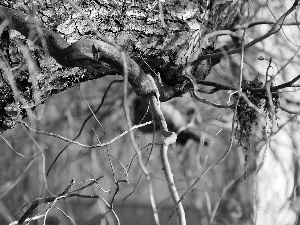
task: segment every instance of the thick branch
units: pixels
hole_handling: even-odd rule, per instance
[[[71,45],[66,42],[61,36],[54,32],[45,28],[42,24],[33,17],[19,11],[3,7],[0,7],[0,23],[6,19],[10,20],[9,28],[14,29],[18,31],[27,38],[32,41],[37,45],[43,48],[46,48],[50,55],[61,65],[67,67],[80,67],[96,73],[103,74],[103,62],[115,69],[121,74],[123,73],[123,63],[121,54],[115,47],[100,40],[90,40],[92,39],[79,40]],[[142,71],[138,64],[127,55],[129,80],[135,91],[140,95],[146,95],[152,92],[156,92],[157,88],[150,77]],[[39,33],[39,28],[42,32],[42,34]],[[44,41],[47,45],[42,45]]]
[[[184,12],[189,12],[192,7],[199,8],[199,3],[189,3],[191,7],[185,7],[183,3],[175,6],[172,2],[165,3],[164,8],[171,12],[163,14],[169,33],[162,28],[160,20],[156,20],[153,12],[148,11],[148,5],[143,2],[137,2],[137,8],[143,18],[130,16],[133,11],[131,4],[126,4],[127,13],[119,25],[115,23],[116,19],[109,14],[114,11],[123,12],[123,8],[114,7],[107,9],[103,15],[97,15],[104,21],[96,24],[104,35],[112,39],[123,40],[116,43],[123,46],[129,51],[125,55],[127,64],[128,80],[138,95],[155,95],[161,101],[165,101],[181,95],[188,91],[184,76],[186,72],[195,77],[197,81],[204,79],[209,74],[212,67],[217,63],[219,59],[205,60],[199,64],[190,67],[185,70],[181,69],[182,65],[198,56],[212,52],[214,38],[204,41],[200,41],[205,37],[216,30],[223,29],[231,24],[242,1],[234,1],[220,11],[222,4],[213,9],[206,21],[200,22],[191,18],[174,20],[172,11],[178,15]],[[0,23],[9,21],[8,27],[18,31],[27,38],[43,49],[45,53],[51,55],[61,66],[70,68],[72,75],[63,74],[52,76],[47,72],[31,71],[21,78],[21,82],[17,83],[17,88],[29,90],[27,97],[21,90],[18,98],[12,93],[11,88],[5,81],[5,75],[0,80],[0,132],[14,127],[19,120],[27,115],[24,109],[33,109],[52,95],[74,86],[81,82],[102,77],[106,75],[123,75],[123,59],[121,55],[121,47],[99,40],[83,39],[72,44],[67,43],[62,37],[55,32],[46,28],[39,20],[18,10],[4,7],[0,7]],[[6,70],[4,75],[13,74],[15,81],[20,75],[20,70],[11,71],[9,64],[0,61],[2,68]],[[75,67],[85,69],[92,73],[85,72],[73,73]],[[204,26],[213,21],[216,25],[210,28]],[[197,11],[199,15],[206,12]],[[148,20],[153,21],[149,26]],[[178,11],[178,6],[183,8]],[[118,30],[117,36],[114,29]],[[0,51],[3,60],[3,55]]]
[[[123,62],[121,52],[114,46],[103,41],[99,40],[86,39],[80,40],[70,45],[58,34],[46,28],[35,18],[20,11],[4,7],[0,7],[0,24],[4,21],[9,21],[8,27],[18,31],[28,39],[34,42],[34,44],[42,48],[45,52],[51,56],[61,65],[65,67],[79,67],[85,69],[93,73],[83,74],[75,74],[67,84],[63,73],[61,77],[51,77],[50,79],[45,75],[35,78],[37,84],[30,84],[30,79],[25,77],[28,87],[33,90],[31,86],[40,86],[34,90],[40,93],[36,94],[39,98],[32,99],[26,98],[26,104],[22,103],[21,105],[16,104],[16,100],[10,88],[4,80],[0,81],[0,95],[3,96],[0,108],[0,130],[4,131],[15,126],[20,117],[18,112],[24,111],[24,108],[29,109],[35,108],[38,104],[42,103],[53,94],[64,90],[87,80],[100,78],[108,74],[123,75]],[[162,101],[170,99],[181,94],[176,92],[174,88],[166,84],[163,85],[150,75],[145,73],[137,63],[127,54],[125,54],[127,63],[128,79],[134,90],[139,95],[154,95],[159,96]],[[12,74],[12,69],[6,64],[2,63],[1,66],[7,73]],[[26,116],[25,112],[22,116]]]

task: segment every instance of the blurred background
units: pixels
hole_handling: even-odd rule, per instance
[[[107,146],[92,148],[71,144],[66,148],[67,142],[48,134],[40,134],[28,130],[20,124],[0,135],[0,224],[7,224],[18,219],[28,208],[28,203],[40,197],[56,196],[64,191],[74,178],[77,189],[102,176],[96,183],[80,191],[81,195],[97,195],[103,199],[75,198],[63,199],[56,202],[48,212],[46,224],[117,224],[115,217],[104,202],[114,203],[114,209],[121,224],[155,224],[152,208],[150,202],[148,183],[140,168],[128,134],[120,137]],[[262,117],[252,129],[251,144],[246,151],[234,140],[230,153],[222,163],[212,168],[200,180],[183,201],[186,212],[187,224],[297,224],[297,217],[300,213],[299,188],[299,120],[296,113],[289,113],[278,110],[276,133],[270,138],[266,140],[265,132],[270,123]],[[85,123],[86,118],[99,106],[110,83],[116,79],[122,80],[122,77],[108,76],[100,79],[86,82],[53,96],[44,104],[36,108],[25,122],[33,129],[59,135],[71,140],[80,133],[77,142],[87,146],[108,142],[121,134],[128,129],[123,106],[123,83],[112,84],[99,111]],[[233,112],[229,109],[220,109],[198,102],[188,93],[183,96],[161,104],[166,116],[170,114],[175,130],[186,127],[184,139],[169,148],[169,157],[179,195],[183,195],[205,169],[223,156],[230,146]],[[272,60],[272,67],[270,72],[277,85],[289,81],[299,74],[299,26],[284,26],[282,31],[245,51],[243,78],[250,81],[256,79],[265,80],[270,57]],[[167,221],[174,208],[163,173],[160,157],[160,148],[163,139],[159,132],[153,132],[153,124],[134,130],[135,137],[150,175],[159,217],[162,224]],[[293,1],[260,1],[246,3],[243,13],[246,22],[263,21],[275,21],[292,5]],[[240,73],[240,54],[223,57],[221,63],[215,66],[206,80],[237,87]],[[56,28],[70,42],[78,40],[82,36],[83,28],[78,17],[69,15],[61,18],[62,22]],[[147,99],[138,98],[129,86],[128,102],[132,120],[138,125],[147,110]],[[291,110],[299,112],[298,86],[280,90],[281,105]],[[76,72],[83,73],[78,69],[63,69],[54,60],[41,58],[40,63],[41,71],[51,76],[58,72],[67,74]],[[231,95],[232,91],[222,91],[200,96],[217,103],[233,102]],[[247,29],[245,39],[246,43],[264,34],[270,29],[271,25],[260,25]],[[226,36],[221,36],[215,45],[234,44],[236,39]],[[286,19],[286,23],[298,21],[299,16],[297,11]],[[47,203],[38,207],[35,212],[45,213]],[[59,7],[60,1],[46,1],[53,7]],[[176,211],[168,224],[177,224]],[[72,32],[64,30],[63,26],[75,27]],[[36,220],[29,224],[43,224],[43,220]],[[142,122],[152,121],[149,113]],[[45,7],[44,3],[35,1],[40,8]],[[27,1],[9,3],[27,5]],[[19,38],[19,34],[9,33],[14,38]],[[45,9],[45,21],[48,13]]]

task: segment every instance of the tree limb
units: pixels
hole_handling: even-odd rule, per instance
[[[28,39],[34,42],[34,44],[44,49],[44,51],[54,58],[59,64],[65,67],[80,67],[93,73],[91,74],[77,75],[78,82],[70,82],[66,85],[65,77],[51,77],[52,81],[50,86],[49,78],[44,75],[36,79],[37,84],[30,84],[44,87],[37,88],[39,99],[31,99],[19,106],[5,79],[0,83],[0,95],[5,97],[0,106],[0,132],[14,127],[20,119],[19,112],[25,109],[33,109],[38,105],[44,102],[47,98],[53,94],[64,90],[75,85],[79,82],[83,82],[87,80],[100,78],[109,74],[123,75],[123,61],[121,53],[115,46],[100,40],[84,39],[78,41],[70,45],[59,35],[53,31],[46,28],[35,18],[20,11],[4,7],[0,7],[0,23],[9,21],[8,25],[9,29],[17,30]],[[138,64],[127,54],[125,54],[127,63],[128,77],[129,82],[132,86],[137,95],[153,95],[160,96],[160,100],[165,101],[181,94],[182,94],[182,89],[180,93],[171,86],[167,84],[161,84],[156,78],[144,72]],[[13,70],[2,62],[1,67],[8,72]],[[42,85],[47,84],[47,86]]]

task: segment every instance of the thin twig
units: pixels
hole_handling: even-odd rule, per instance
[[[242,91],[241,85],[242,85],[243,64],[244,56],[244,50],[243,46],[244,46],[243,42],[245,34],[245,30],[242,39],[242,45],[241,60],[239,81],[239,86],[238,97],[234,105],[234,113],[232,121],[232,129],[230,139],[230,143],[228,148],[221,158],[211,165],[205,170],[204,170],[201,174],[185,192],[181,197],[180,200],[176,202],[175,208],[172,213],[169,217],[170,217],[173,215],[176,208],[186,196],[202,178],[206,173],[214,167],[222,162],[226,159],[230,152],[233,144],[234,136],[234,123],[236,119],[237,114],[237,110],[238,104]]]
[[[251,28],[258,25],[273,25],[277,22],[267,21],[258,21],[256,22],[250,23],[246,23],[242,25],[239,25],[231,29],[231,31],[237,31]],[[281,24],[283,25],[281,26],[299,26],[300,24],[299,22],[285,22]]]
[[[161,147],[160,156],[161,154],[161,159],[165,176],[168,185],[169,191],[175,205],[176,210],[177,208],[177,213],[179,220],[180,225],[185,225],[186,221],[184,209],[181,202],[180,201],[179,197],[173,178],[173,176],[168,158],[168,153],[167,155],[169,145],[175,143],[177,138],[177,134],[168,130],[167,124],[163,114],[160,108],[160,105],[159,96],[151,95],[150,98],[151,109],[153,114],[159,123],[160,127],[161,133],[165,138]]]
[[[26,173],[29,168],[30,168],[34,161],[34,160],[35,159],[31,160],[29,164],[27,166],[23,171],[22,173],[17,179],[10,187],[10,188],[0,195],[0,199],[1,199],[16,186],[22,179]]]
[[[116,182],[115,175],[112,162],[111,163],[111,158],[115,159],[121,166],[123,169],[125,173],[126,181],[127,183],[128,181],[128,172],[126,168],[120,160],[112,155],[108,152],[108,148],[106,145],[106,151],[104,151],[107,155],[109,159],[109,161],[112,171],[114,179]],[[98,137],[94,128],[92,128],[96,136],[98,143],[101,144],[99,137]]]
[[[99,176],[99,177],[95,179],[91,179],[93,180],[89,183],[77,189],[70,191],[70,193],[73,193],[78,192],[87,188],[91,186],[96,183],[99,187],[99,185],[98,181],[102,179],[103,177],[104,179],[104,175],[103,175]],[[73,187],[75,187],[87,181],[89,180],[84,181],[80,182],[80,184],[74,184]]]
[[[78,133],[72,140],[66,142],[69,142],[57,155],[54,160],[51,164],[46,174],[46,176],[48,176],[52,168],[62,153],[73,143],[79,143],[75,141],[80,137],[80,136],[82,133],[84,127],[87,123],[89,119],[93,116],[92,112],[84,121]],[[94,114],[98,112],[102,106],[107,95],[109,90],[110,90],[111,86],[116,83],[120,83],[124,81],[122,80],[112,80],[114,81],[110,82],[104,93],[100,103],[96,110],[95,109]],[[51,134],[50,136],[52,136]]]
[[[258,154],[258,152],[253,158],[248,165],[243,171],[243,172],[234,179],[227,183],[224,188],[223,188],[221,193],[217,201],[216,202],[214,207],[212,211],[209,225],[211,225],[213,223],[217,210],[222,199],[223,198],[225,197],[226,193],[232,185],[241,179],[247,172],[254,162],[255,164],[255,159],[257,158]],[[262,145],[261,149],[263,147]]]
[[[66,142],[69,142],[69,144],[75,144],[81,147],[86,148],[93,148],[104,147],[111,144],[117,140],[124,136],[131,131],[135,129],[137,129],[141,127],[146,126],[152,123],[152,121],[146,122],[142,124],[133,126],[130,130],[127,130],[122,133],[108,142],[94,145],[86,145],[72,140],[57,134],[51,133],[52,132],[40,131],[36,130],[27,125],[26,123],[22,121],[21,123],[28,129],[35,132],[35,133],[42,134],[50,136],[55,137]]]
[[[194,97],[199,101],[206,104],[213,106],[217,108],[232,108],[235,106],[233,105],[224,105],[211,102],[208,100],[199,96],[198,95],[196,91],[199,89],[196,85],[192,78],[189,76],[185,76],[185,77],[188,81],[190,83],[193,96]]]
[[[269,69],[272,68],[271,63],[272,63],[272,59],[270,57],[269,62],[269,64],[267,68],[266,75],[266,84],[265,86],[268,99],[269,107],[269,108],[271,112],[271,116],[272,124],[271,133],[274,133],[276,124],[276,115],[274,107],[273,99],[270,88],[273,82],[274,77],[271,77],[268,81],[269,73]]]
[[[204,90],[200,91],[207,94],[209,94],[222,90],[231,90],[235,91],[238,90],[238,87],[227,85],[221,84],[216,82],[206,81],[203,80],[198,82],[199,84],[207,86],[216,87],[211,90],[207,90],[203,91]],[[279,85],[270,87],[271,92],[274,92],[284,88],[291,87],[296,87],[296,85],[293,85],[294,83],[300,79],[300,75],[298,75],[290,81],[284,83]],[[266,89],[264,88],[244,88],[241,90],[246,91],[248,91],[253,93],[262,92],[262,93],[266,92]],[[197,91],[197,88],[196,89]]]
[[[107,138],[106,133],[104,128],[100,122],[97,117],[94,113],[90,106],[84,97],[82,91],[81,93],[80,84],[79,87],[79,91],[84,101],[95,119],[100,126],[103,132],[105,141],[107,144]],[[117,182],[116,180],[114,168],[112,163],[110,154],[109,153],[109,149],[107,145],[105,147],[108,158],[111,168],[113,176],[115,183]],[[92,128],[99,144],[101,144],[100,140],[94,128]],[[128,174],[125,168],[121,162],[121,166],[125,169],[126,179],[128,183]],[[120,162],[119,159],[118,162]]]
[[[299,0],[295,0],[293,4],[273,25],[271,29],[264,35],[255,39],[249,43],[243,46],[245,47],[242,48],[247,49],[252,46],[259,42],[260,42],[274,34],[281,30],[283,24],[285,19],[293,10],[297,8]],[[220,52],[204,55],[200,56],[195,60],[191,62],[186,63],[184,67],[185,68],[192,66],[198,65],[201,61],[205,60],[205,59],[222,57],[224,54],[229,55],[233,54],[238,53],[240,52],[242,47],[234,49],[224,52]]]
[[[10,223],[10,225],[15,224],[22,224],[25,222],[30,221],[34,219],[37,219],[42,218],[47,216],[47,214],[51,208],[55,205],[58,200],[71,198],[74,197],[84,198],[93,199],[100,199],[105,202],[107,206],[113,213],[116,216],[116,215],[114,211],[110,207],[107,203],[101,196],[93,195],[85,195],[77,194],[78,191],[85,189],[90,186],[96,183],[100,179],[104,177],[102,176],[99,177],[88,184],[78,189],[71,191],[70,192],[71,187],[75,184],[73,180],[70,181],[70,183],[61,194],[56,195],[58,196],[53,196],[42,198],[38,198],[34,200],[30,203],[30,206],[21,217],[17,222],[18,223],[14,222]],[[43,216],[37,218],[35,217],[30,218],[31,214],[32,215],[39,205],[43,204],[47,204],[50,203],[50,204],[48,208],[49,209],[43,208],[47,210],[43,215]],[[119,220],[119,219],[116,217],[116,219],[120,225]]]
[[[26,159],[34,159],[35,157],[30,158],[25,156],[22,154],[16,151],[6,139],[0,134],[0,136],[5,142],[14,153]]]
[[[157,211],[154,195],[152,183],[150,175],[143,161],[141,153],[139,148],[135,140],[135,138],[132,129],[131,131],[132,125],[130,117],[129,109],[127,101],[128,85],[128,66],[126,57],[124,52],[122,52],[123,65],[124,83],[124,99],[123,103],[125,112],[125,115],[129,131],[130,137],[131,142],[133,147],[136,152],[138,160],[139,165],[141,168],[143,172],[146,177],[148,183],[149,195],[150,200],[156,225],[160,225],[159,217]]]
[[[153,117],[153,126],[152,139],[152,143],[150,143],[151,146],[150,153],[149,153],[145,163],[145,165],[146,167],[149,160],[153,150],[154,146],[155,131],[156,127],[155,123],[155,119]],[[143,173],[144,172],[141,172],[134,188],[130,193],[123,198],[122,203],[123,204],[127,198],[131,196],[137,188],[140,181],[142,177]],[[130,164],[130,166],[133,160],[136,156],[136,154],[135,154]],[[147,110],[146,114],[148,112],[148,108]],[[129,166],[128,171],[130,168]],[[143,149],[144,148],[140,149],[143,150]],[[141,122],[143,119],[142,117],[142,119]],[[148,145],[147,146],[148,148]]]
[[[167,152],[168,154],[168,144],[163,144],[161,148],[161,161],[163,166],[163,170],[167,181],[169,192],[171,196],[174,203],[175,204],[177,204],[178,205],[174,208],[177,208],[177,213],[179,220],[179,224],[182,225],[186,225],[185,211],[181,202],[176,188],[171,169],[170,162],[169,163]],[[166,224],[168,221],[165,223]],[[179,205],[178,203],[179,201]]]
[[[298,57],[298,53],[300,49],[300,46],[298,46],[297,50],[291,58],[280,68],[274,76],[278,75],[278,74],[286,68],[286,66],[288,66],[297,55]]]

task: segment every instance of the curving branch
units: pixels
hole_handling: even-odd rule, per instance
[[[65,67],[78,67],[86,69],[97,74],[100,78],[109,71],[119,74],[123,74],[124,70],[123,53],[115,46],[103,41],[87,39],[78,41],[70,45],[60,36],[56,33],[47,29],[38,21],[33,17],[16,10],[3,7],[0,7],[0,23],[9,20],[8,27],[18,31],[28,39],[32,41],[38,46],[42,48],[60,64]],[[165,99],[167,91],[167,86],[157,82],[150,74],[146,74],[134,60],[127,54],[125,54],[126,67],[124,76],[128,79],[133,88],[138,95],[148,95],[151,100],[151,107],[154,114],[160,123],[162,135],[166,136],[162,150],[162,161],[164,168],[166,177],[174,203],[179,202],[179,196],[176,190],[174,182],[172,177],[170,165],[168,161],[167,152],[168,145],[176,142],[177,134],[169,132],[163,115],[160,109],[160,98]],[[41,202],[36,201],[17,223],[22,224],[32,213]],[[182,225],[186,224],[183,207],[180,203],[178,215]],[[41,201],[44,203],[57,201],[57,197],[52,197]],[[142,167],[145,173],[149,177],[146,167]],[[18,115],[21,110],[17,109]],[[59,196],[61,199],[65,196]],[[6,69],[11,72],[10,68]],[[136,151],[139,152],[138,146]]]
[[[75,74],[70,83],[66,84],[66,79],[63,74],[59,77],[51,77],[49,83],[49,78],[45,75],[34,78],[36,82],[35,84],[29,82],[29,88],[37,92],[35,99],[23,99],[22,104],[17,103],[17,100],[10,87],[4,76],[0,77],[0,94],[3,100],[0,105],[0,132],[14,127],[21,118],[27,115],[24,109],[33,109],[38,105],[42,103],[53,94],[60,92],[75,85],[79,82],[100,78],[107,75],[123,75],[123,59],[121,53],[117,47],[101,40],[83,39],[71,44],[65,41],[60,35],[53,31],[48,29],[34,17],[17,10],[4,7],[0,7],[0,24],[5,25],[10,29],[16,30],[36,45],[42,48],[44,52],[54,58],[58,63],[64,67],[77,67],[88,70],[90,73],[80,74]],[[180,90],[180,93],[171,86],[160,82],[157,77],[153,77],[149,74],[144,72],[142,68],[127,54],[125,53],[127,63],[128,79],[130,83],[137,95],[151,95],[160,96],[160,101],[165,101],[183,93],[184,90]],[[10,68],[3,57],[2,51],[0,60],[1,67],[7,76],[13,76],[14,68]],[[33,86],[37,86],[41,88],[32,89]],[[22,117],[19,115],[23,111]],[[24,96],[22,92],[20,96]],[[24,78],[28,81],[30,79]]]
[[[69,68],[68,75],[56,71],[54,76],[49,75],[48,71],[40,73],[38,66],[28,72],[22,64],[16,68],[11,68],[9,62],[5,62],[5,49],[0,50],[0,92],[0,132],[12,128],[23,118],[28,115],[26,110],[32,110],[52,95],[67,89],[85,81],[100,78],[107,75],[123,75],[124,71],[128,71],[128,80],[137,95],[157,96],[160,101],[166,101],[188,92],[188,88],[184,77],[187,73],[192,76],[198,81],[206,78],[210,72],[211,68],[220,61],[220,57],[213,59],[204,59],[201,63],[182,69],[185,63],[198,57],[213,52],[216,32],[230,26],[234,23],[234,17],[245,2],[234,0],[222,8],[222,3],[211,9],[207,8],[205,12],[200,11],[196,14],[209,14],[203,23],[193,19],[191,12],[191,7],[195,9],[202,6],[197,2],[190,2],[190,7],[185,7],[185,2],[175,6],[172,2],[165,3],[162,8],[150,12],[147,3],[142,1],[136,2],[135,12],[139,12],[141,17],[137,18],[130,13],[125,15],[123,19],[117,19],[122,26],[121,31],[119,25],[115,25],[115,18],[111,18],[109,13],[115,11],[121,13],[125,10],[117,5],[105,5],[105,15],[98,13],[100,20],[96,22],[99,32],[92,27],[94,33],[103,33],[107,38],[99,38],[102,40],[83,39],[72,44],[68,43],[57,33],[49,29],[36,18],[19,10],[0,6],[0,35],[6,26],[10,29],[17,30],[24,36],[42,49],[45,54],[52,56],[61,66]],[[13,94],[10,86],[6,80],[15,80],[17,93]],[[181,12],[192,17],[190,18],[180,19]],[[25,56],[27,64],[35,61],[27,58],[32,56]],[[27,73],[19,80],[15,77],[20,77],[20,71]],[[126,7],[127,12],[132,12],[131,4]],[[127,62],[127,68],[123,71],[123,61]],[[211,28],[205,25],[211,23],[215,23]],[[112,44],[109,40],[115,40],[117,44]],[[27,90],[27,97],[21,87]],[[154,17],[156,13],[160,14],[159,18]],[[119,31],[116,38],[115,30]],[[174,19],[174,14],[179,18]],[[146,22],[151,19],[151,23]],[[124,46],[123,50],[120,46]]]
[[[96,73],[103,74],[103,68],[107,65],[116,70],[119,74],[123,74],[123,62],[121,54],[116,47],[103,41],[99,40],[86,39],[80,40],[70,45],[58,34],[46,28],[35,18],[17,10],[4,7],[0,7],[0,24],[7,18],[10,22],[8,27],[18,31],[28,39],[32,41],[38,46],[42,48],[47,48],[47,52],[61,65],[65,67],[80,67]],[[149,74],[145,74],[138,64],[126,54],[126,59],[128,63],[128,71],[129,81],[138,95],[146,95],[152,92],[154,93],[158,91],[158,90],[153,79]],[[39,32],[40,29],[43,32]]]
[[[112,210],[111,207],[103,198],[96,195],[85,195],[77,194],[76,192],[87,188],[93,185],[99,183],[97,182],[105,176],[101,175],[101,176],[95,179],[86,185],[82,187],[75,190],[69,190],[75,186],[75,181],[71,180],[69,184],[62,193],[57,195],[58,196],[53,196],[42,198],[38,198],[29,203],[28,202],[29,207],[21,217],[18,221],[10,223],[10,225],[15,225],[13,224],[21,225],[29,221],[41,218],[41,217],[35,217],[31,217],[32,215],[39,205],[46,204],[51,204],[45,212],[49,211],[56,203],[58,201],[62,199],[68,199],[74,197],[94,199],[100,199],[105,202],[106,205],[109,210]],[[46,216],[47,216],[47,213],[44,213],[42,217]]]

